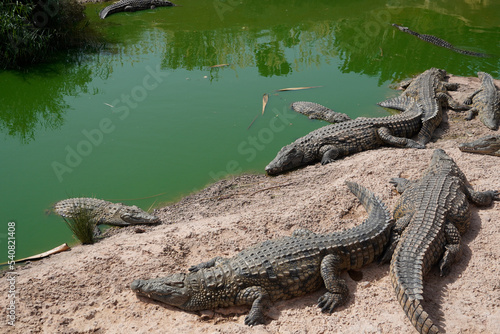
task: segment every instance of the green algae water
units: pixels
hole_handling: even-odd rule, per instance
[[[261,172],[282,146],[326,124],[289,111],[290,103],[301,100],[316,102],[352,116],[385,116],[389,113],[375,104],[397,94],[389,85],[433,67],[442,68],[456,75],[473,76],[481,69],[500,79],[500,6],[499,2],[442,1],[437,4],[421,1],[263,1],[177,0],[178,7],[111,15],[105,20],[98,19],[98,12],[109,3],[87,5],[89,21],[109,42],[100,52],[91,54],[79,53],[61,56],[59,61],[35,67],[26,72],[0,71],[1,190],[0,233],[0,262],[7,261],[8,222],[15,222],[16,258],[26,257],[74,240],[62,219],[49,211],[54,203],[67,197],[89,196],[136,205],[146,209],[177,199],[223,177],[246,172]],[[402,24],[417,32],[439,36],[459,48],[491,54],[491,58],[474,58],[431,45],[391,27],[390,23]],[[290,87],[317,87],[304,90],[281,92],[275,90]],[[267,93],[270,99],[262,115],[262,96]]]

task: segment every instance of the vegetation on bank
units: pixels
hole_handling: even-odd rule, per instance
[[[92,211],[84,209],[79,209],[72,218],[63,217],[64,221],[73,233],[76,238],[83,244],[95,244],[96,228],[97,230],[96,218]]]
[[[4,69],[13,68],[19,68],[40,62],[48,58],[57,51],[75,47],[87,46],[90,42],[87,23],[84,6],[75,0],[41,0],[37,1],[21,0],[8,0],[0,4],[0,68]]]

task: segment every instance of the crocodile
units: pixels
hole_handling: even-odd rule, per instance
[[[302,114],[306,115],[310,119],[314,119],[323,120],[329,123],[336,123],[343,122],[351,120],[349,116],[343,113],[339,113],[332,110],[319,104],[311,102],[299,101],[291,104],[291,109]]]
[[[442,105],[445,104],[454,109],[466,109],[466,107],[461,105],[452,99],[452,97],[448,94],[448,90],[456,90],[459,85],[452,83],[445,82],[446,71],[438,68],[432,68],[427,70],[413,79],[401,83],[401,86],[404,90],[400,96],[378,103],[379,106],[400,110],[405,110],[414,99],[423,106],[424,112],[422,128],[417,137],[417,142],[424,145],[429,142],[435,129],[440,125],[443,116]]]
[[[242,251],[231,258],[216,257],[211,260],[191,267],[188,273],[177,273],[164,277],[145,280],[139,279],[132,282],[130,287],[139,296],[143,296],[189,311],[194,311],[241,305],[251,306],[250,312],[245,318],[245,325],[257,325],[265,322],[265,312],[272,302],[304,295],[317,290],[324,284],[327,290],[318,300],[318,305],[323,312],[331,313],[348,300],[349,293],[345,281],[339,277],[342,270],[358,269],[374,261],[382,254],[389,239],[392,222],[386,206],[369,190],[354,182],[346,182],[347,186],[359,200],[368,213],[368,218],[361,224],[347,230],[325,234],[318,234],[305,229],[295,230],[291,237],[285,237],[265,241]]]
[[[478,76],[481,81],[481,87],[464,100],[464,104],[472,106],[467,115],[465,120],[470,120],[474,118],[477,113],[480,119],[485,126],[492,130],[498,130],[500,119],[500,95],[490,74],[483,72],[477,72]]]
[[[453,160],[442,149],[435,149],[429,166],[419,181],[412,181],[401,178],[394,178],[390,181],[402,195],[398,200],[393,211],[393,217],[396,221],[386,253],[382,256],[382,262],[390,262],[390,278],[399,303],[418,332],[423,334],[440,332],[422,306],[423,296],[423,276],[439,261],[440,276],[448,275],[452,264],[459,259],[461,236],[469,227],[471,214],[469,206],[469,202],[479,205],[490,205],[493,200],[500,200],[500,193],[496,191],[475,192],[467,181],[466,177]]]
[[[95,218],[97,225],[104,224],[118,226],[126,226],[140,224],[155,224],[160,222],[159,218],[144,211],[136,206],[128,206],[121,203],[116,203],[94,198],[70,198],[57,202],[54,206],[55,212],[63,217],[72,218],[83,210],[88,210]]]
[[[292,143],[283,147],[265,169],[269,175],[276,175],[293,169],[320,161],[324,165],[329,163],[340,157],[354,153],[377,148],[385,144],[401,147],[416,148],[424,148],[424,146],[409,138],[418,133],[421,129],[423,108],[417,103],[412,103],[405,112],[396,115],[374,118],[359,117],[355,119],[325,126],[311,132],[307,135],[296,140]]]
[[[104,9],[100,11],[99,15],[101,19],[105,19],[109,15],[120,12],[132,11],[136,11],[149,9],[153,9],[157,7],[175,6],[174,4],[168,1],[164,0],[121,0],[104,8]]]
[[[460,49],[454,46],[448,42],[442,39],[432,35],[425,34],[421,34],[411,30],[407,27],[403,26],[393,23],[392,26],[396,27],[401,31],[417,37],[422,40],[429,43],[442,47],[446,48],[458,53],[470,56],[483,57],[490,57],[490,55],[483,53]]]
[[[476,140],[468,143],[463,143],[459,145],[459,149],[464,152],[491,155],[500,157],[500,135],[487,135]]]

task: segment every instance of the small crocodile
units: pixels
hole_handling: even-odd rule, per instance
[[[383,251],[389,237],[392,224],[389,213],[384,204],[369,190],[353,182],[346,182],[347,186],[359,200],[368,212],[368,217],[362,224],[347,230],[325,234],[317,234],[305,229],[296,230],[291,236],[266,241],[244,250],[229,259],[218,257],[190,268],[188,273],[179,273],[160,278],[145,280],[136,280],[131,283],[131,289],[138,294],[189,311],[194,311],[241,305],[248,305],[252,308],[244,320],[246,325],[257,325],[265,322],[264,312],[272,302],[304,295],[317,290],[324,284],[328,291],[318,299],[318,306],[325,312],[332,313],[335,308],[345,303],[348,298],[348,289],[344,280],[339,277],[342,270],[357,269],[374,261]]]
[[[439,333],[438,329],[422,306],[423,277],[433,265],[439,262],[439,267],[441,276],[447,275],[450,271],[451,266],[460,256],[460,248],[461,234],[465,233],[469,226],[471,214],[468,201],[478,205],[490,205],[493,200],[500,200],[500,195],[498,191],[476,192],[468,183],[465,176],[453,160],[442,149],[436,149],[433,153],[430,164],[420,180],[415,181],[399,178],[395,178],[390,181],[402,195],[398,200],[393,211],[393,217],[396,221],[387,250],[383,257],[382,262],[390,261],[390,276],[398,300],[406,314],[420,334]]]
[[[476,52],[467,50],[464,50],[457,48],[448,42],[442,39],[432,35],[422,34],[416,32],[411,30],[407,27],[402,26],[397,24],[391,24],[395,27],[401,31],[415,36],[424,41],[438,46],[446,48],[458,53],[470,56],[483,57],[490,57],[490,55],[483,53]]]
[[[442,120],[442,104],[445,103],[453,109],[465,109],[466,107],[462,106],[453,100],[451,96],[448,94],[448,90],[456,90],[459,85],[446,82],[445,78],[447,74],[445,70],[432,68],[419,75],[415,78],[402,83],[401,86],[404,90],[400,96],[378,103],[380,106],[404,111],[415,98],[419,104],[421,104],[424,110],[424,114],[422,128],[417,137],[417,142],[424,145],[429,142],[435,129],[439,126]]]
[[[464,152],[498,156],[500,157],[500,135],[488,135],[474,141],[466,143],[459,144],[459,149]]]
[[[160,222],[159,218],[144,211],[136,206],[128,206],[121,203],[114,203],[99,199],[91,198],[71,198],[57,202],[54,206],[55,212],[63,217],[72,218],[83,210],[88,210],[95,217],[97,225],[104,224],[118,226],[126,226],[140,224],[155,224]]]
[[[483,72],[476,72],[481,81],[481,87],[473,93],[465,100],[464,104],[471,105],[473,106],[469,111],[466,120],[470,120],[474,118],[477,113],[480,119],[485,126],[492,130],[498,130],[500,119],[500,95],[490,74]]]
[[[164,0],[121,0],[104,8],[104,9],[100,11],[99,15],[101,19],[105,19],[109,15],[120,12],[132,11],[136,11],[149,9],[153,9],[157,7],[175,6],[174,4],[168,1]]]
[[[324,165],[329,163],[340,157],[370,149],[374,149],[386,144],[400,147],[419,148],[424,148],[424,146],[409,138],[418,133],[421,129],[422,107],[416,103],[412,103],[405,112],[397,115],[375,118],[365,118],[361,117],[351,120],[325,126],[313,131],[307,135],[282,148],[277,155],[265,168],[266,172],[271,176],[319,161]]]
[[[299,101],[291,104],[291,109],[302,114],[306,115],[310,119],[314,119],[323,120],[329,123],[336,123],[343,122],[351,120],[349,116],[343,113],[339,113],[332,110],[319,104],[311,102]]]

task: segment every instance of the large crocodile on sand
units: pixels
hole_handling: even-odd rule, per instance
[[[374,118],[359,118],[325,126],[313,131],[307,135],[282,148],[277,155],[265,168],[266,172],[270,175],[274,175],[320,161],[323,165],[331,162],[340,157],[370,149],[374,149],[386,144],[400,147],[419,148],[424,148],[424,146],[409,138],[415,135],[420,131],[422,123],[422,107],[416,103],[412,103],[405,112],[397,115]]]
[[[390,260],[390,277],[398,300],[406,314],[420,334],[439,333],[438,329],[422,306],[423,294],[423,277],[433,265],[439,262],[441,276],[447,275],[450,271],[452,264],[459,259],[461,236],[469,227],[471,213],[469,207],[469,201],[478,205],[489,205],[494,200],[500,200],[499,191],[476,192],[468,183],[465,176],[452,159],[442,149],[436,149],[433,153],[430,164],[420,180],[414,181],[395,177],[391,181],[402,194],[395,206],[393,217],[396,221],[388,248],[382,259],[383,263]]]
[[[390,108],[398,110],[405,110],[415,100],[422,105],[424,112],[422,128],[417,137],[417,141],[424,145],[429,142],[435,129],[439,126],[442,120],[442,105],[445,104],[454,109],[465,109],[466,107],[462,106],[453,100],[451,96],[448,94],[448,90],[456,90],[459,85],[446,82],[445,79],[447,74],[445,70],[434,68],[427,70],[413,79],[401,83],[401,86],[404,90],[400,96],[378,103],[382,107]]]
[[[465,104],[472,105],[465,120],[472,120],[477,113],[479,118],[485,126],[492,130],[497,130],[500,122],[500,95],[490,74],[483,72],[477,72],[478,76],[481,81],[481,84],[480,88],[470,95],[464,102]]]
[[[402,26],[397,24],[391,24],[395,27],[401,31],[417,37],[422,40],[429,43],[442,47],[446,48],[458,53],[470,56],[483,57],[490,57],[490,55],[483,53],[476,52],[457,48],[448,42],[442,39],[432,35],[425,34],[421,34],[411,30],[407,27]]]
[[[120,12],[130,12],[149,9],[153,9],[157,7],[175,6],[174,4],[168,1],[164,0],[121,0],[104,8],[99,14],[100,18],[103,19],[112,14]]]
[[[303,229],[295,231],[291,237],[269,240],[242,251],[230,259],[218,257],[190,268],[188,273],[178,273],[165,277],[146,280],[134,280],[130,288],[138,294],[189,311],[203,310],[240,305],[250,305],[251,309],[245,320],[246,325],[257,325],[265,322],[265,311],[272,302],[304,295],[317,290],[324,284],[328,291],[318,299],[318,306],[325,312],[332,313],[337,306],[344,304],[348,297],[348,289],[344,280],[339,277],[342,270],[355,269],[370,263],[382,253],[389,237],[392,223],[385,205],[369,190],[353,182],[346,182],[347,186],[358,198],[368,213],[368,218],[360,225],[344,231],[321,235]]]
[[[155,224],[160,222],[159,218],[144,211],[136,206],[128,206],[121,203],[114,203],[100,199],[90,198],[70,198],[57,202],[54,206],[55,212],[63,217],[73,218],[84,210],[90,213],[95,220],[97,225],[104,224],[118,226],[126,226],[140,224]]]
[[[498,156],[500,157],[500,135],[487,135],[476,140],[468,143],[463,143],[459,145],[459,149],[464,152]]]

